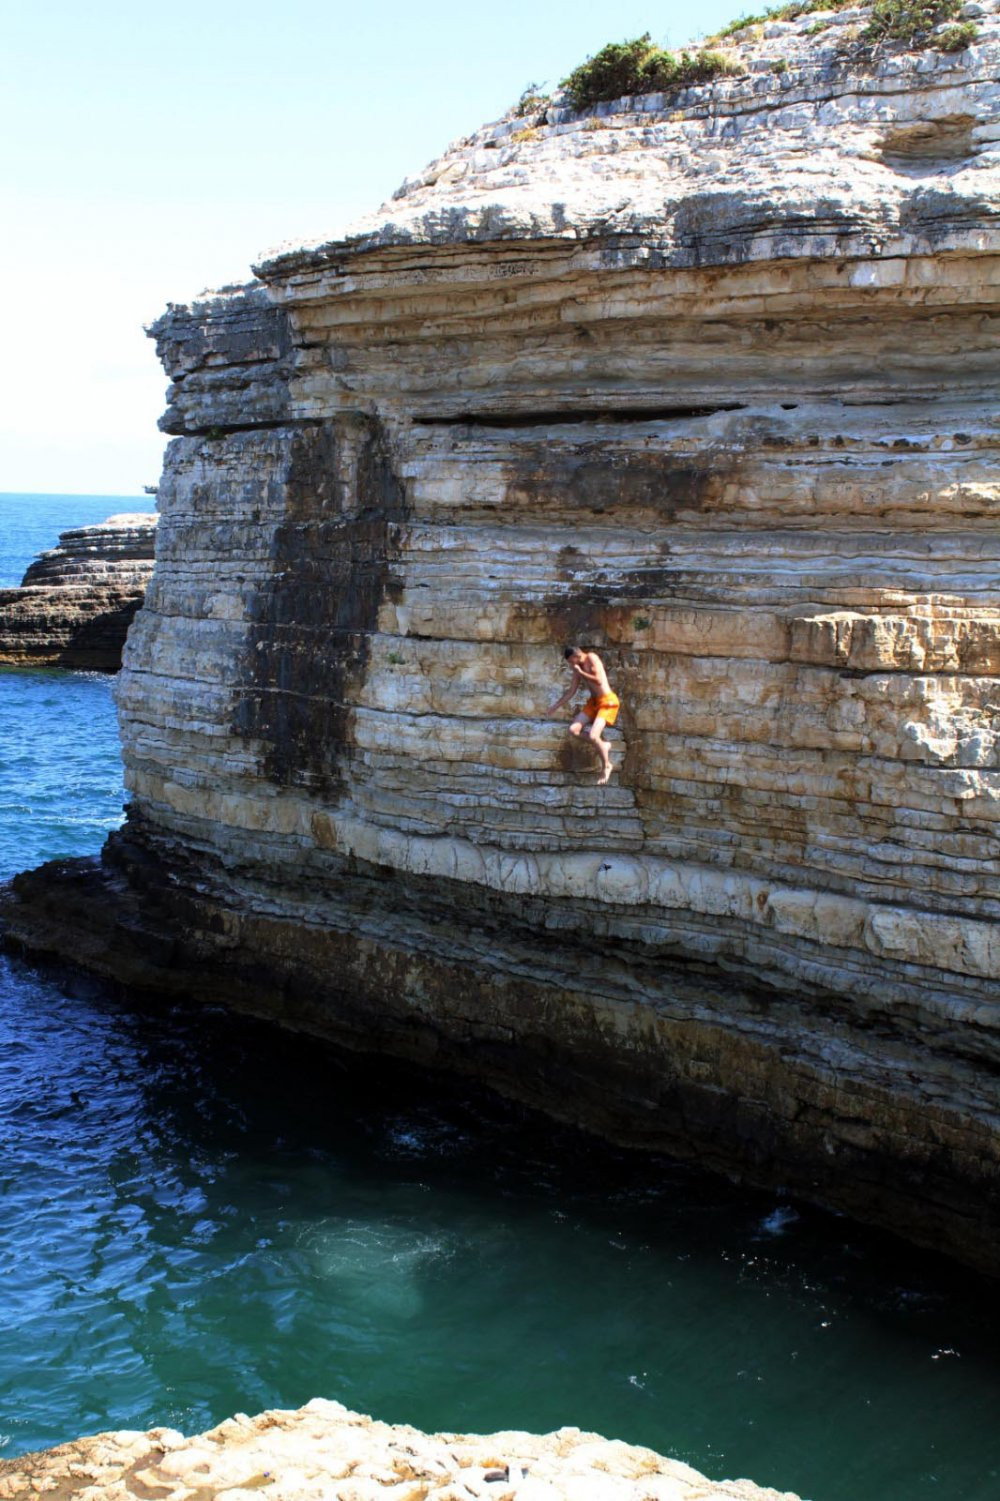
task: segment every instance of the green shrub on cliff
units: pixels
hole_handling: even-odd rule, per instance
[[[941,23],[956,16],[961,8],[962,0],[874,0],[871,9],[871,17],[861,34],[862,40],[869,43],[900,42],[911,45],[934,45],[933,31]]]
[[[572,71],[562,82],[574,110],[581,112],[622,97],[672,91],[688,85],[746,71],[740,62],[720,51],[708,50],[672,52],[654,45],[648,32],[637,38],[607,45]],[[854,56],[862,61],[882,43],[895,42],[912,49],[927,47],[956,52],[974,43],[979,31],[971,22],[938,29],[959,13],[963,0],[873,0],[867,25],[858,33],[844,34],[845,42],[857,35],[863,45]],[[724,27],[710,41],[733,38],[768,21],[790,21],[815,12],[838,11],[858,4],[858,0],[788,0],[761,12],[743,16]],[[826,27],[827,20],[822,17],[808,29],[809,36]],[[780,62],[771,66],[783,72]]]
[[[741,32],[755,26],[763,24],[767,17],[765,13],[756,13],[754,14],[744,14],[728,23],[715,34],[713,38],[718,40],[727,39],[737,35]]]
[[[708,51],[672,53],[656,46],[648,33],[636,39],[609,44],[579,66],[564,80],[573,108],[581,112],[600,102],[614,100],[623,96],[662,92],[689,84],[706,81],[719,75],[741,71],[733,62],[720,53]]]
[[[935,34],[935,29],[958,14],[963,0],[875,0],[870,7],[870,19],[860,33],[861,41],[870,45],[891,42],[902,43],[911,48],[933,47],[945,51],[956,51],[973,44],[979,35],[978,28],[971,22],[955,25]],[[837,11],[859,4],[859,0],[789,0],[758,13],[743,16],[727,24],[712,40],[734,38],[751,28],[770,21],[790,21],[815,12]],[[812,35],[826,28],[828,22],[822,18],[807,29],[807,35]]]

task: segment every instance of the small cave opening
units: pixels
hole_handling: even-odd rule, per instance
[[[885,134],[880,144],[880,159],[893,170],[910,175],[927,175],[965,161],[976,153],[972,130],[976,122],[974,116],[962,114],[901,125]]]
[[[464,411],[436,414],[422,414],[413,418],[415,426],[445,426],[466,425],[495,428],[526,428],[543,426],[613,422],[617,423],[688,420],[707,417],[720,413],[745,410],[745,402],[732,402],[707,405],[688,405],[625,407],[561,408],[507,411]]]

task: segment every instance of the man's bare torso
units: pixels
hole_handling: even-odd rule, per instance
[[[582,664],[583,672],[574,669],[579,682],[585,687],[591,696],[599,697],[612,694],[604,664],[599,656],[593,652],[584,654]]]

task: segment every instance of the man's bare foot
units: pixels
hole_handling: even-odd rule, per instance
[[[604,785],[609,781],[613,768],[610,759],[604,766],[597,782],[598,786]]]

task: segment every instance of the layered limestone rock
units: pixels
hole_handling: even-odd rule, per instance
[[[168,311],[153,329],[172,383],[156,572],[118,686],[132,814],[98,871],[72,865],[20,879],[4,910],[9,941],[73,954],[101,972],[164,990],[184,987],[343,1041],[485,1076],[498,1089],[598,1130],[814,1197],[996,1270],[1000,1209],[998,844],[1000,659],[1000,408],[997,397],[1000,21],[984,5],[980,43],[963,53],[859,52],[863,11],[808,17],[732,48],[743,73],[670,96],[618,101],[579,118],[557,101],[462,141],[350,235],[270,255],[253,285]],[[547,714],[569,640],[599,649],[622,700],[611,785]]]
[[[144,513],[122,513],[99,524],[70,529],[60,534],[58,546],[41,554],[29,567],[18,589],[0,589],[0,663],[22,665],[54,665],[114,672],[119,669],[126,635],[152,577],[157,516]]]
[[[145,1501],[154,1496],[176,1501],[246,1501],[263,1493],[271,1501],[460,1501],[483,1497],[493,1501],[798,1501],[792,1494],[763,1489],[746,1480],[712,1482],[687,1465],[646,1450],[567,1427],[543,1436],[513,1430],[489,1435],[426,1434],[411,1427],[376,1422],[332,1402],[316,1398],[297,1412],[273,1411],[251,1418],[242,1414],[191,1440],[170,1429],[110,1432],[0,1464],[0,1501],[17,1501],[40,1494],[55,1494],[62,1501]]]

